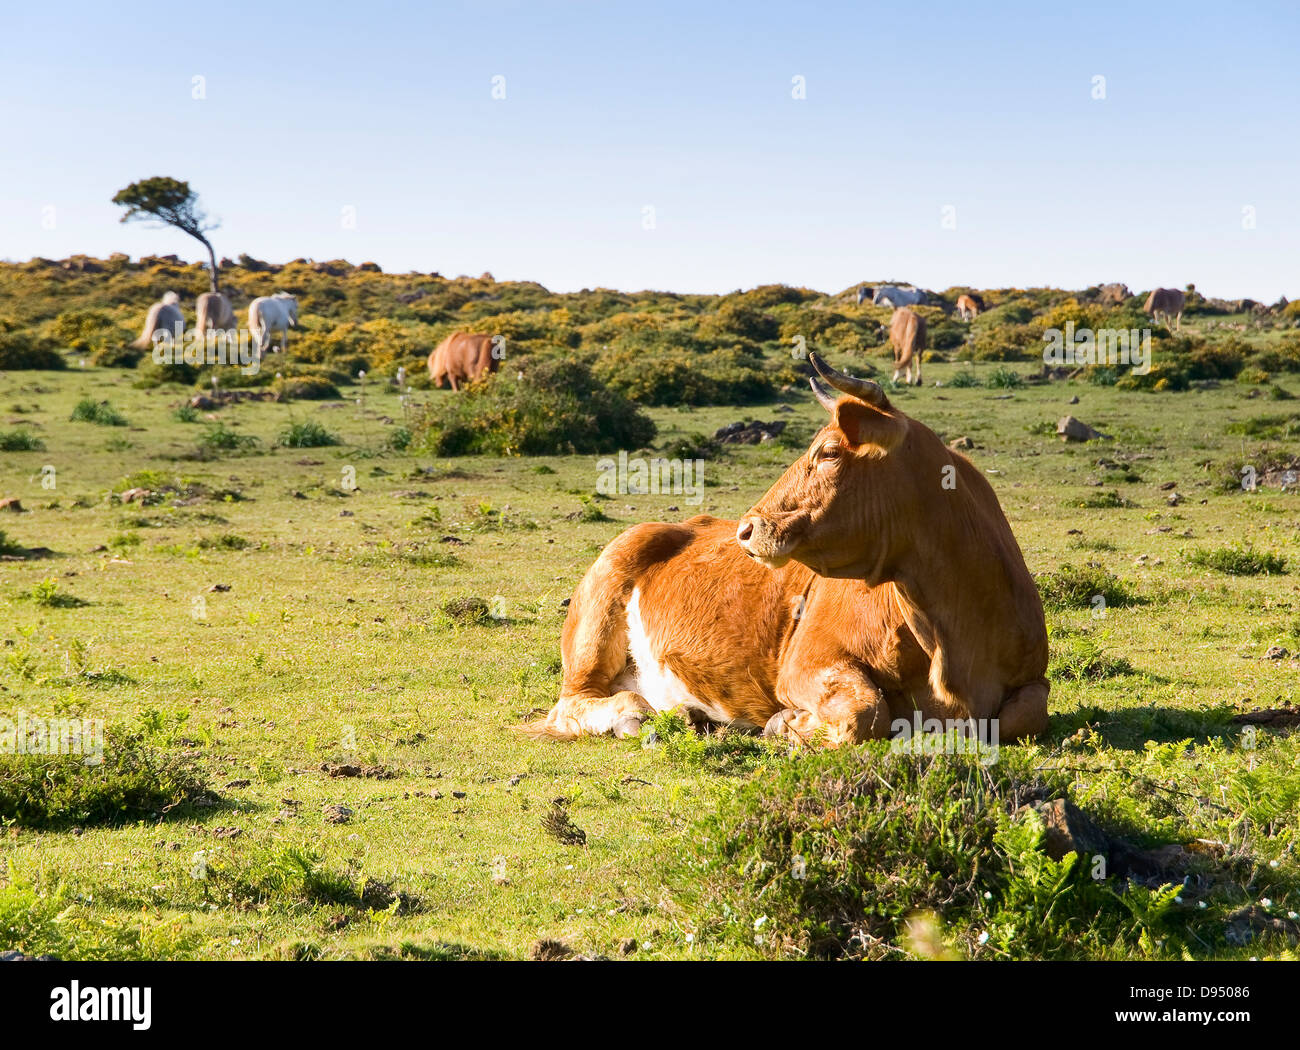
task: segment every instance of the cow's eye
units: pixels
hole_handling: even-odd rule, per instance
[[[836,459],[839,455],[841,450],[839,445],[834,442],[826,442],[818,451],[817,459],[821,462],[826,462]]]

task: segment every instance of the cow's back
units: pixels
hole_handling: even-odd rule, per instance
[[[429,364],[431,378],[436,384],[445,379],[455,379],[457,383],[464,381],[473,381],[486,372],[496,371],[498,363],[492,352],[492,336],[467,333],[454,333],[445,338],[430,355]]]

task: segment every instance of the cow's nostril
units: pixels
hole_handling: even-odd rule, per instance
[[[742,544],[748,541],[751,537],[753,533],[753,522],[748,520],[740,522],[737,532],[737,541]]]

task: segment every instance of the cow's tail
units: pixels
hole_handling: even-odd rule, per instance
[[[254,337],[256,346],[257,355],[259,359],[265,354],[268,330],[260,309],[255,310],[250,307],[249,322],[250,335]]]
[[[559,741],[571,741],[576,739],[582,734],[576,719],[564,717],[556,717],[560,704],[545,716],[510,728],[514,731],[534,740],[549,739]]]

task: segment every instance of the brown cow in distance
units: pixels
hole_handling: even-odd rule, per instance
[[[972,296],[966,294],[961,294],[956,301],[956,311],[962,320],[967,321],[973,321],[980,311],[980,307]]]
[[[878,384],[840,374],[810,353],[812,366],[839,394],[812,380],[813,389],[831,416],[810,447],[738,523],[700,515],[679,524],[645,523],[629,528],[605,547],[572,596],[562,635],[562,682],[558,701],[546,718],[523,728],[537,736],[569,740],[584,734],[636,735],[645,717],[675,707],[695,719],[765,730],[766,735],[837,745],[888,736],[918,710],[929,720],[991,720],[1002,740],[1036,736],[1048,727],[1047,636],[1042,603],[996,495],[980,471],[927,428],[894,407]]]
[[[1181,317],[1185,304],[1185,293],[1179,289],[1157,288],[1150,293],[1144,305],[1144,312],[1148,313],[1157,323],[1163,313],[1166,325],[1171,317],[1175,318],[1176,328],[1181,328]]]
[[[907,307],[900,307],[893,314],[890,325],[889,336],[894,355],[894,370],[893,380],[896,384],[900,373],[905,373],[907,384],[912,384],[912,364],[916,366],[915,385],[921,386],[921,354],[927,346],[927,326],[924,317]]]
[[[441,388],[445,380],[449,381],[452,390],[457,393],[460,383],[474,382],[486,373],[496,372],[500,363],[500,355],[495,350],[494,336],[489,335],[465,333],[454,333],[442,341],[429,356],[428,365],[431,380],[435,386]]]

